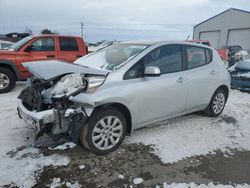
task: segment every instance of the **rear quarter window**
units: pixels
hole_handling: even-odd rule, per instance
[[[206,63],[208,63],[212,62],[213,58],[213,53],[211,49],[205,49],[206,59]]]
[[[59,37],[59,42],[60,50],[63,51],[76,51],[80,50],[78,48],[77,40],[75,38],[63,37]]]

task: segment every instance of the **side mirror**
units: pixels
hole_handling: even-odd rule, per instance
[[[30,52],[34,47],[33,45],[30,45],[27,47],[26,48],[24,51],[26,52]]]
[[[155,77],[160,76],[161,75],[161,71],[160,71],[159,67],[155,66],[147,66],[144,71],[144,76]]]

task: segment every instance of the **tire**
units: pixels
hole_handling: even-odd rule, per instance
[[[80,141],[83,146],[88,149],[93,153],[99,155],[104,155],[108,153],[113,151],[118,148],[124,139],[127,128],[127,125],[126,120],[123,114],[118,110],[114,108],[103,108],[105,109],[100,109],[95,111],[90,117],[87,121],[85,126],[82,129],[80,135]]]
[[[10,70],[6,68],[2,67],[0,67],[0,93],[6,93],[10,91],[14,88],[15,84],[15,77],[14,73]]]
[[[213,95],[211,100],[208,106],[204,112],[205,115],[212,117],[218,117],[223,111],[227,100],[227,96],[224,90],[222,89],[217,89]]]

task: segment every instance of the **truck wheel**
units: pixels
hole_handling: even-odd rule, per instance
[[[98,155],[103,155],[113,151],[119,147],[123,140],[124,139],[127,126],[125,117],[124,116],[121,112],[114,108],[104,108],[106,109],[102,109],[95,111],[87,121],[86,125],[82,128],[82,130],[80,134],[80,140],[82,145],[93,153],[97,154]]]
[[[10,91],[14,88],[15,84],[15,77],[14,73],[10,70],[6,68],[2,67],[0,67],[0,93],[5,93]]]

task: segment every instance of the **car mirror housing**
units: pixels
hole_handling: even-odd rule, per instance
[[[155,77],[162,75],[161,74],[160,68],[156,66],[147,66],[144,71],[144,76]]]

